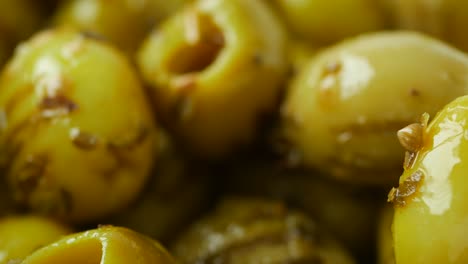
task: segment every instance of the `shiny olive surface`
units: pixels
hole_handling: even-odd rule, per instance
[[[11,216],[0,218],[0,264],[8,264],[15,261],[19,262],[36,250],[57,240],[72,232],[70,229],[58,223],[46,218],[31,215],[23,216]]]
[[[417,33],[407,32],[385,32],[366,35],[346,41],[323,51],[309,62],[290,85],[286,99],[282,106],[282,131],[284,138],[290,145],[289,155],[293,156],[299,165],[311,168],[316,168],[336,179],[355,184],[388,184],[394,182],[401,173],[404,151],[400,145],[396,136],[397,131],[403,127],[418,120],[420,115],[425,112],[433,114],[456,97],[466,94],[468,90],[468,57],[461,52],[441,42]]]
[[[40,33],[18,48],[13,58],[4,69],[0,77],[0,162],[14,199],[18,202],[38,212],[56,216],[65,220],[75,222],[91,221],[119,210],[135,198],[144,185],[155,159],[158,136],[152,114],[137,76],[123,55],[106,44],[66,29],[56,29]]]
[[[263,1],[239,0],[226,1],[220,0],[199,0],[179,12],[164,23],[148,37],[139,51],[138,60],[140,69],[145,80],[149,83],[161,117],[189,150],[199,156],[216,158],[230,152],[241,144],[251,143],[258,127],[258,119],[260,115],[272,111],[277,100],[281,83],[285,76],[287,66],[286,53],[286,37],[276,16]]]
[[[381,30],[385,27],[382,12],[375,0],[271,0],[278,7],[280,12],[285,19],[290,29],[300,37],[312,43],[323,44],[330,44],[353,36],[371,31]]]
[[[409,159],[405,164],[405,171],[400,179],[398,188],[393,188],[389,195],[389,200],[394,202],[395,212],[393,226],[396,263],[403,264],[468,263],[468,242],[467,238],[468,228],[467,224],[468,218],[468,182],[467,178],[468,164],[468,95],[457,99],[450,103],[427,124],[427,120],[423,120],[423,128],[421,132],[422,144],[416,152],[409,153]]]
[[[188,230],[176,243],[173,251],[182,263],[216,263],[249,264],[262,263],[266,264],[281,263],[332,263],[337,264],[354,262],[348,254],[336,241],[331,238],[310,219],[300,213],[288,210],[282,202],[274,202],[260,199],[232,198],[220,203],[214,212],[192,225]]]
[[[71,264],[126,264],[130,263],[141,264],[174,264],[176,263],[166,250],[158,243],[143,235],[122,227],[104,226],[96,229],[70,235],[37,251],[25,259],[22,264],[60,264],[64,263]]]

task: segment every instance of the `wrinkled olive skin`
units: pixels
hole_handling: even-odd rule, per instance
[[[231,198],[223,201],[218,205],[214,212],[192,225],[184,235],[176,242],[173,253],[183,263],[230,263],[234,264],[241,263],[247,264],[262,263],[355,263],[344,249],[335,241],[328,236],[310,219],[298,212],[289,211],[282,203],[259,199]]]
[[[420,31],[441,39],[465,51],[468,51],[468,37],[465,30],[468,26],[468,1],[450,0],[431,1],[421,0],[381,0],[387,9],[393,27],[398,28]]]
[[[106,226],[96,229],[70,235],[37,251],[25,259],[22,264],[57,264],[61,263],[78,264],[86,263],[91,264],[124,264],[128,263],[149,264],[175,264],[176,262],[164,248],[158,243],[145,236],[126,228],[109,226]]]
[[[0,162],[15,201],[38,212],[43,213],[73,222],[85,222],[95,220],[123,208],[137,196],[148,177],[156,155],[158,134],[150,108],[136,74],[122,54],[105,44],[67,29],[58,29],[40,33],[18,48],[15,55],[0,75]]]
[[[38,249],[58,240],[72,231],[69,228],[62,225],[49,219],[37,216],[7,216],[9,217],[0,218],[0,264],[7,264],[16,261],[20,261]]]
[[[202,157],[217,158],[231,152],[240,145],[251,143],[258,127],[258,119],[261,115],[272,111],[277,101],[281,84],[285,77],[287,67],[286,52],[286,35],[275,15],[263,1],[239,0],[226,1],[220,0],[200,0],[180,11],[164,23],[146,39],[138,54],[138,64],[144,78],[150,85],[161,117],[188,150]]]
[[[281,129],[284,139],[291,146],[286,154],[295,157],[299,166],[317,169],[341,181],[356,184],[371,184],[388,185],[395,181],[401,173],[404,151],[400,145],[396,136],[397,131],[409,124],[417,121],[422,113],[434,114],[447,103],[459,96],[466,94],[468,86],[468,59],[466,55],[441,42],[417,33],[407,32],[385,32],[366,35],[346,41],[323,51],[310,61],[291,83],[281,110],[282,117]]]
[[[157,161],[158,165],[142,193],[135,203],[108,219],[100,222],[119,226],[123,226],[164,242],[170,241],[174,239],[174,234],[178,233],[186,226],[204,211],[209,203],[211,185],[208,180],[209,170],[201,166],[194,164],[195,162],[187,158],[173,143],[169,136],[165,134],[162,141],[162,148]]]
[[[161,20],[182,6],[187,0],[164,1],[158,0],[145,0],[141,1],[123,0],[104,1],[100,0],[72,0],[70,1],[63,1],[54,18],[53,24],[64,26],[72,26],[78,29],[96,33],[108,39],[114,44],[131,55],[133,54],[151,28]]]
[[[415,154],[411,162],[407,162],[406,168],[399,181],[399,187],[390,191],[389,200],[394,202],[395,212],[393,226],[393,237],[395,245],[395,251],[396,263],[403,264],[468,263],[468,255],[466,234],[468,230],[466,223],[468,216],[467,206],[468,198],[468,184],[466,175],[468,168],[468,96],[463,96],[446,105],[433,119],[428,126],[424,126],[421,148]]]
[[[392,226],[394,211],[391,206],[385,206],[382,210],[379,218],[377,238],[378,254],[378,264],[395,264],[394,247],[392,231]]]
[[[236,195],[259,195],[283,201],[302,210],[317,221],[318,225],[322,226],[328,230],[358,257],[369,259],[369,249],[373,248],[375,244],[376,219],[385,193],[368,188],[354,188],[328,180],[324,177],[320,177],[319,173],[288,168],[276,160],[265,158],[259,159],[257,154],[255,158],[251,157],[233,161],[232,167],[226,169],[230,172],[226,177],[227,192]]]
[[[382,30],[385,25],[381,10],[374,0],[277,0],[271,1],[276,5],[280,13],[285,19],[290,30],[295,33],[300,37],[312,43],[319,44],[330,44],[353,36],[371,31]]]

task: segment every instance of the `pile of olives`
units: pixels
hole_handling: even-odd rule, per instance
[[[296,263],[352,264],[356,263],[411,264],[468,263],[468,177],[468,34],[468,2],[452,0],[101,0],[3,0],[0,7],[0,264],[84,263],[95,264],[139,263],[144,264],[263,264]]]

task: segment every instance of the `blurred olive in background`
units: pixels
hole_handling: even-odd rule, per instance
[[[275,263],[332,263],[337,264],[354,263],[348,252],[335,240],[328,235],[325,231],[312,220],[301,213],[288,209],[283,203],[261,199],[239,198],[227,198],[218,204],[217,208],[213,212],[191,226],[174,245],[173,254],[183,263],[230,263],[234,264]]]
[[[94,0],[72,0],[61,2],[54,16],[52,23],[56,25],[64,26],[71,26],[80,30],[91,32],[108,39],[114,44],[131,55],[135,52],[145,36],[149,33],[152,28],[184,5],[188,0],[172,0],[168,1],[158,0],[143,0],[139,1],[131,0],[114,0],[110,1]]]
[[[466,52],[468,51],[468,36],[465,29],[468,27],[468,1],[452,0],[429,1],[427,0],[381,0],[386,8],[394,28],[413,30],[426,33],[445,41]]]
[[[311,43],[322,45],[328,45],[366,32],[382,30],[386,27],[382,10],[375,0],[272,0],[271,2],[276,6],[289,27],[289,29],[299,37],[306,40]]]
[[[127,227],[163,242],[167,242],[172,241],[179,232],[189,224],[198,216],[207,209],[211,202],[212,196],[212,184],[209,180],[211,171],[205,165],[201,165],[190,159],[179,150],[173,143],[166,133],[162,138],[162,148],[157,161],[158,165],[151,178],[137,200],[127,208],[107,219],[98,222]]]

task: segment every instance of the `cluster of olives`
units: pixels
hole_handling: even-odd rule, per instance
[[[468,180],[468,72],[467,2],[452,0],[96,0],[4,0],[0,5],[0,264],[39,263],[243,264],[310,263],[344,264],[363,263],[396,264],[467,263]]]

